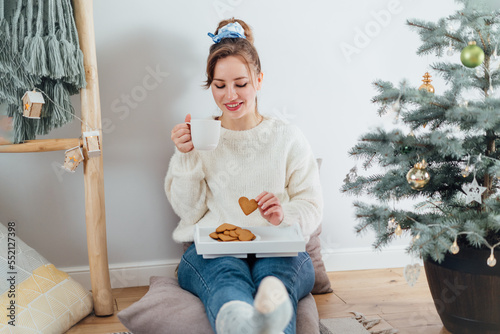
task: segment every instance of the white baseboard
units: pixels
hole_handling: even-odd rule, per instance
[[[370,247],[343,249],[322,249],[323,260],[327,271],[338,271],[388,268],[403,267],[411,263],[412,259],[405,251],[405,246],[398,247],[396,246],[387,248],[382,251],[375,251]],[[113,264],[109,266],[111,285],[112,288],[117,288],[141,286],[149,286],[149,280],[151,276],[167,276],[174,277],[176,267],[179,262],[178,258],[173,260],[153,261],[134,263]],[[91,290],[89,266],[82,266],[80,267],[67,267],[59,269],[69,274],[74,279],[85,287],[86,289]]]
[[[126,263],[109,265],[109,271],[111,284],[111,288],[117,288],[143,286],[149,286],[149,280],[151,276],[164,276],[175,277],[175,270],[179,262],[179,259],[175,260],[152,261],[133,263]],[[84,286],[85,289],[91,290],[90,271],[88,266],[82,266],[80,267],[73,267],[57,268],[67,273],[71,276],[71,277]]]
[[[408,264],[412,264],[412,257],[406,253],[405,246],[394,246],[392,247],[388,247],[381,251],[375,251],[369,247],[342,249],[323,249],[321,253],[327,271],[338,271],[357,270],[374,269],[393,268],[404,267]],[[422,264],[421,260],[413,258],[413,261]]]

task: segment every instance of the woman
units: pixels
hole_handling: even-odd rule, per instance
[[[215,34],[210,34],[215,44],[211,46],[207,62],[207,75],[206,88],[211,88],[215,102],[221,110],[221,133],[218,147],[212,151],[197,151],[193,147],[187,123],[177,124],[170,133],[177,150],[171,159],[165,182],[166,194],[174,210],[182,218],[172,235],[176,242],[192,242],[195,224],[215,228],[224,222],[242,226],[287,226],[299,223],[306,241],[320,223],[323,205],[316,161],[306,140],[299,129],[282,121],[260,115],[257,106],[257,91],[262,88],[263,75],[258,54],[254,46],[251,29],[241,20],[231,19],[220,22]],[[304,252],[295,257],[256,258],[251,256],[247,259],[228,257],[205,259],[196,253],[195,245],[191,245],[183,255],[178,271],[179,286],[198,296],[204,303],[210,323],[217,333],[295,333],[297,302],[311,291],[314,283],[314,269],[308,254]],[[258,201],[259,214],[243,215],[237,200],[244,196]],[[189,122],[192,117],[188,114],[185,121]]]

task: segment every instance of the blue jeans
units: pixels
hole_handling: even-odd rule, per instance
[[[234,300],[240,300],[252,305],[258,287],[262,279],[267,276],[274,276],[280,279],[287,289],[294,308],[293,317],[285,331],[286,334],[296,334],[296,318],[297,304],[299,300],[309,294],[313,287],[315,278],[313,264],[307,252],[300,253],[295,257],[282,257],[256,258],[250,254],[246,260],[233,257],[223,257],[212,259],[205,259],[196,253],[195,245],[193,243],[186,251],[182,257],[178,271],[178,280],[181,287],[199,297],[205,306],[208,318],[215,332],[215,322],[219,309],[227,302]]]

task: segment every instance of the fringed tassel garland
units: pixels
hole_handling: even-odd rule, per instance
[[[13,117],[14,144],[33,139],[38,135],[48,134],[52,129],[63,125],[73,120],[74,116],[74,110],[71,104],[70,96],[77,93],[86,85],[83,61],[83,54],[80,50],[77,31],[70,0],[51,0],[45,1],[23,0],[12,1],[0,0],[0,104],[7,103],[8,116]],[[23,117],[23,107],[21,99],[25,92],[36,89],[43,94],[46,102],[42,109],[40,119],[30,119]]]

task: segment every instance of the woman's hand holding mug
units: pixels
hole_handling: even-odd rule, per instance
[[[190,125],[186,123],[191,122],[191,115],[187,114],[185,118],[185,123],[181,123],[176,125],[171,132],[171,138],[178,150],[183,153],[188,153],[194,148],[191,136],[191,132]]]

